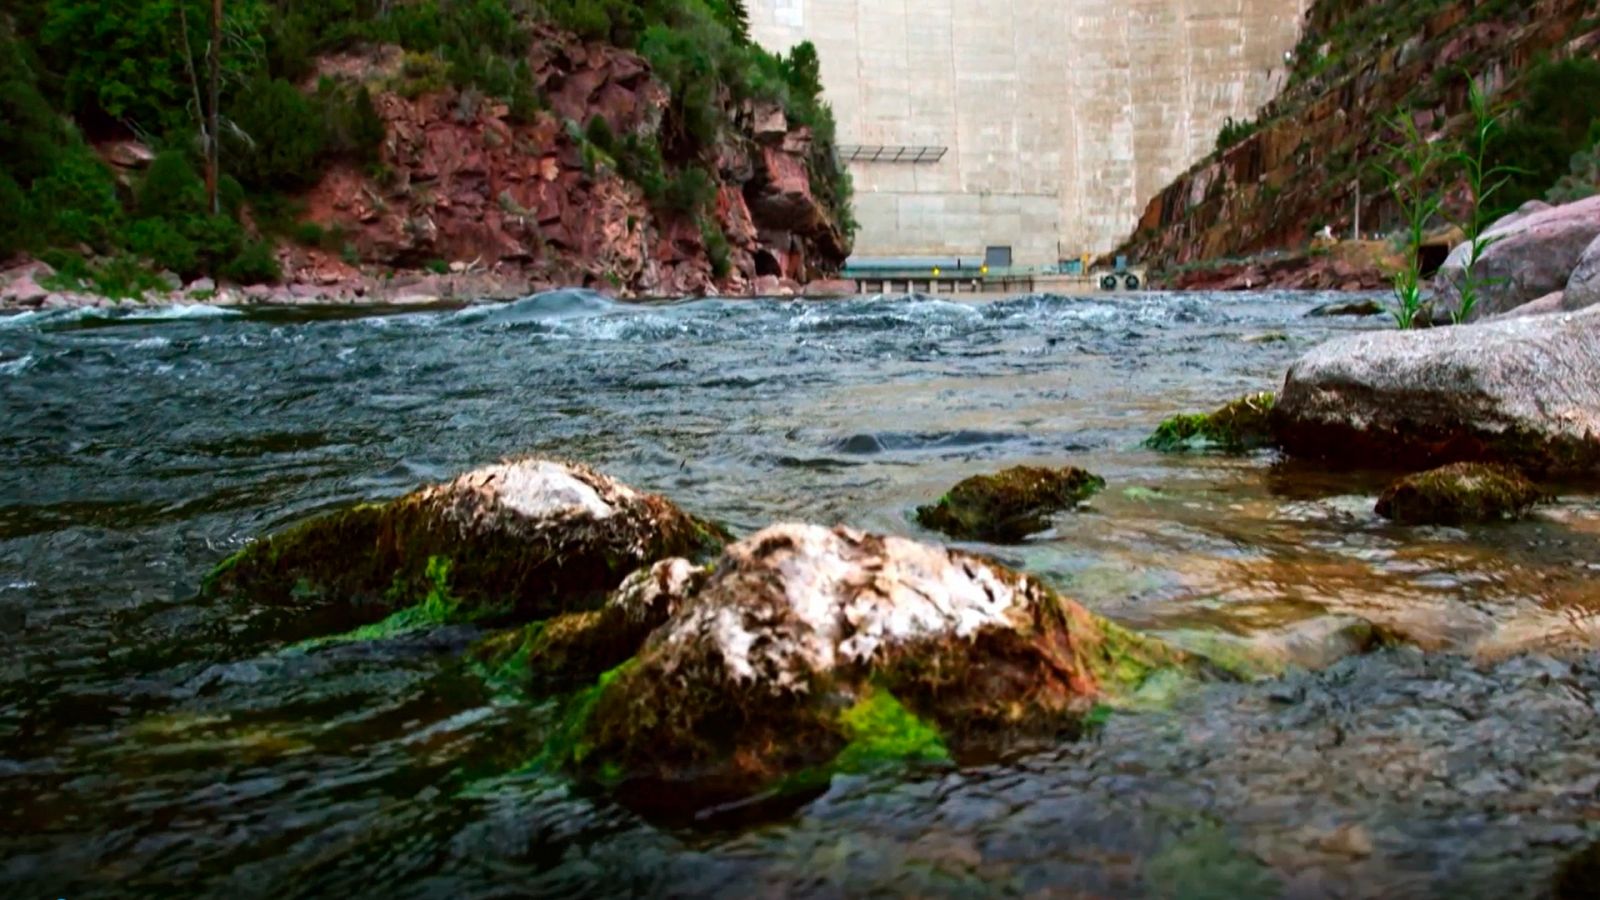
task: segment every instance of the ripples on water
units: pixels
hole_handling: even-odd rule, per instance
[[[28,896],[151,894],[477,896],[541,894],[982,893],[1137,896],[1537,895],[1554,863],[1599,821],[1595,668],[1522,658],[1488,667],[1400,650],[1348,661],[1321,675],[1205,691],[1166,713],[1117,717],[1096,741],[987,768],[885,780],[849,779],[788,820],[741,832],[664,832],[542,774],[512,774],[531,751],[521,710],[495,705],[449,663],[475,635],[460,628],[383,643],[226,661],[143,664],[144,640],[207,625],[213,613],[189,601],[203,571],[254,535],[356,500],[389,497],[508,453],[535,452],[578,458],[745,531],[792,518],[921,535],[908,513],[968,475],[1015,463],[1081,464],[1112,482],[1092,508],[1022,548],[990,549],[1120,620],[1171,634],[1256,633],[1331,614],[1356,614],[1415,644],[1493,659],[1588,629],[1600,557],[1600,508],[1580,495],[1521,525],[1469,531],[1392,529],[1370,513],[1382,474],[1324,474],[1256,458],[1160,457],[1137,446],[1162,417],[1278,386],[1290,361],[1321,339],[1379,323],[1304,319],[1314,295],[1034,298],[982,303],[880,298],[827,303],[704,300],[643,308],[572,292],[467,309],[23,314],[0,322],[0,747],[0,881]]]

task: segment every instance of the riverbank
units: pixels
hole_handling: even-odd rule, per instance
[[[170,290],[148,290],[135,297],[111,297],[91,290],[88,285],[66,285],[47,264],[30,259],[0,271],[0,314],[78,309],[152,309],[206,305],[220,307],[326,307],[405,306],[506,302],[573,287],[541,279],[515,268],[487,269],[464,267],[446,272],[395,270],[376,277],[348,267],[332,271],[307,270],[298,281],[279,285],[232,286],[202,278],[184,285],[174,278]],[[709,286],[706,296],[837,298],[856,295],[856,284],[846,281],[819,281],[806,284],[766,275],[754,280],[743,293],[719,294]],[[596,292],[622,300],[656,299],[624,288],[598,287]]]

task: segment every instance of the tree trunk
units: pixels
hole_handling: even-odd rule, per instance
[[[220,214],[219,182],[220,176],[220,62],[222,35],[222,0],[213,0],[212,5],[210,50],[208,62],[209,96],[207,139],[207,167],[206,176],[209,206],[213,215]]]

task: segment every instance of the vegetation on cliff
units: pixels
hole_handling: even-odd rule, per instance
[[[1249,122],[1226,122],[1215,151],[1153,199],[1122,251],[1158,267],[1304,247],[1325,226],[1344,236],[1356,227],[1357,207],[1363,233],[1393,232],[1404,219],[1382,169],[1405,168],[1391,148],[1405,142],[1403,122],[1410,122],[1424,139],[1453,146],[1469,142],[1479,121],[1472,108],[1473,77],[1496,111],[1506,111],[1481,159],[1485,169],[1515,169],[1518,174],[1483,207],[1489,219],[1534,198],[1568,201],[1600,190],[1600,132],[1594,125],[1600,97],[1600,21],[1588,0],[1555,0],[1537,5],[1509,0],[1400,0],[1318,0],[1312,8],[1284,90]],[[1418,191],[1445,195],[1437,224],[1459,216],[1471,201],[1459,167],[1443,167],[1415,186]]]
[[[21,250],[39,254],[68,280],[88,279],[104,293],[137,293],[159,269],[187,278],[210,274],[249,284],[280,277],[272,245],[290,237],[315,243],[327,238],[296,198],[334,166],[355,166],[377,180],[384,175],[385,122],[374,105],[375,94],[388,90],[407,98],[444,90],[505,104],[510,122],[527,121],[550,108],[530,67],[530,52],[551,28],[641,54],[670,96],[657,128],[617,137],[591,122],[570,123],[584,146],[598,149],[661,210],[699,220],[711,250],[727,243],[708,212],[716,192],[718,145],[734,128],[734,110],[744,101],[777,103],[793,126],[809,127],[822,150],[810,155],[813,191],[839,224],[849,228],[849,178],[830,161],[834,122],[821,94],[815,50],[803,44],[785,58],[751,44],[742,0],[405,0],[332,0],[227,0],[221,31],[219,98],[221,175],[216,209],[211,207],[205,182],[211,5],[200,0],[42,0],[0,13],[0,261]],[[318,64],[333,55],[373,53],[384,46],[404,49],[400,74],[386,84],[331,77]],[[121,170],[106,163],[123,143],[152,150],[155,158]]]

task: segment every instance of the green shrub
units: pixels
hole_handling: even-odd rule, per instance
[[[41,238],[54,244],[87,244],[96,248],[107,246],[121,217],[121,209],[113,176],[106,166],[86,147],[79,145],[61,156],[48,174],[34,181],[30,191],[29,202],[42,219],[38,223]]]
[[[706,249],[708,258],[711,263],[713,273],[717,279],[725,279],[731,272],[730,245],[725,234],[719,224],[711,217],[706,217],[701,220],[702,239]]]
[[[195,171],[185,153],[169,150],[158,154],[141,181],[136,192],[136,209],[141,216],[149,218],[179,218],[205,213],[207,199],[205,183]]]
[[[314,101],[322,116],[326,152],[365,164],[375,164],[381,159],[381,147],[387,136],[387,125],[378,111],[369,89],[363,84],[354,90],[325,81],[319,87]]]
[[[1590,131],[1600,120],[1600,61],[1581,57],[1557,62],[1540,62],[1527,75],[1527,90],[1516,119],[1505,126],[1492,141],[1490,156],[1493,163],[1517,171],[1498,199],[1497,213],[1508,212],[1529,200],[1542,198],[1556,183],[1571,172],[1573,157],[1592,146]]]
[[[691,167],[681,171],[667,181],[663,203],[667,210],[678,213],[694,215],[703,211],[714,201],[716,194],[716,186],[710,175],[701,168]]]
[[[124,237],[124,244],[130,252],[148,261],[158,269],[172,271],[184,277],[191,277],[200,271],[200,257],[195,243],[182,234],[180,230],[165,219],[154,218],[137,220],[127,228]]]
[[[296,190],[311,186],[320,176],[319,159],[323,151],[326,138],[324,121],[310,100],[291,84],[280,79],[258,79],[246,87],[233,106],[231,119],[242,133],[223,142],[228,151],[225,166],[247,186],[259,189]]]
[[[307,221],[297,224],[293,231],[293,238],[297,244],[308,247],[320,247],[326,238],[327,232],[319,223]]]
[[[33,212],[27,195],[9,173],[0,168],[0,263],[29,245],[30,230],[33,226]]]
[[[228,280],[244,285],[276,283],[282,280],[282,272],[270,242],[254,241],[246,244],[236,257],[229,261],[221,270],[221,275]]]
[[[1237,121],[1230,116],[1225,121],[1216,141],[1216,151],[1220,153],[1240,143],[1255,133],[1259,127],[1254,120]]]

